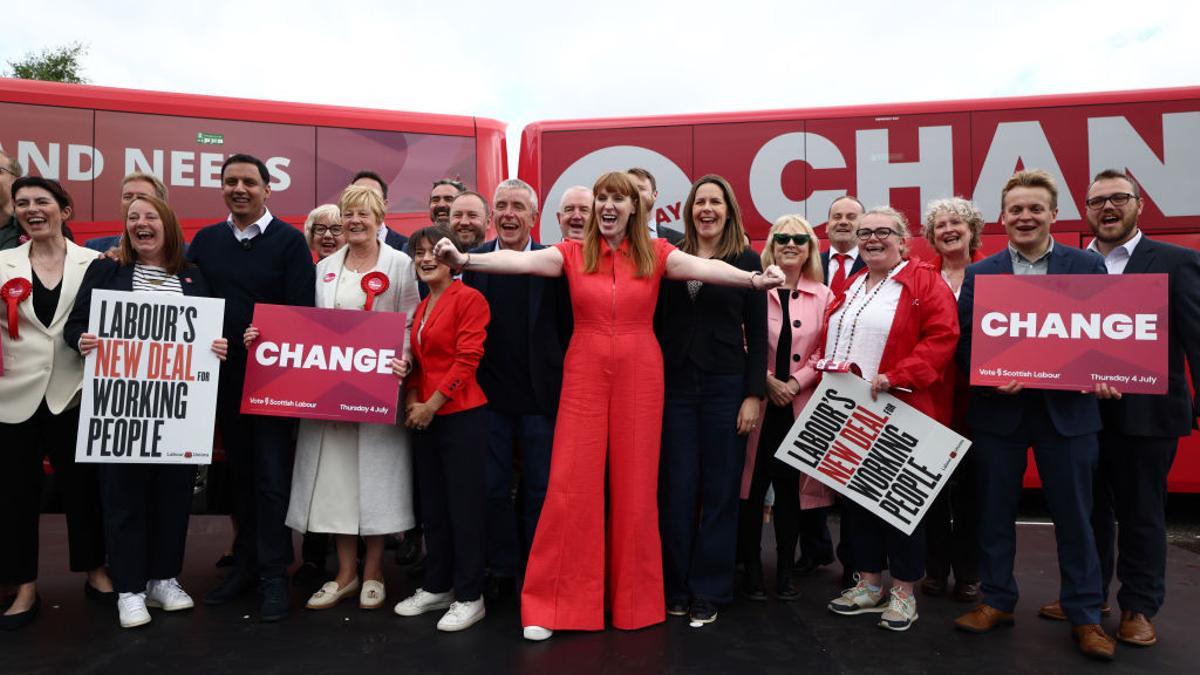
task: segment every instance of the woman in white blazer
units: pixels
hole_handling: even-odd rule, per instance
[[[332,607],[341,599],[359,590],[359,606],[365,609],[379,609],[386,599],[382,569],[384,535],[409,530],[415,526],[412,499],[412,460],[408,434],[403,427],[393,424],[365,424],[303,420],[300,425],[287,520],[288,526],[301,532],[334,533],[338,559],[338,575],[312,595],[306,606],[312,610]],[[339,207],[348,244],[320,262],[317,268],[317,307],[364,310],[367,298],[362,286],[364,277],[378,271],[387,277],[386,289],[374,297],[369,311],[405,313],[408,326],[419,300],[415,274],[409,256],[380,242],[377,235],[385,213],[382,198],[370,188],[350,185],[341,196]],[[357,542],[360,535],[366,540],[362,583],[357,576]],[[402,359],[394,359],[393,368],[405,374],[410,352],[406,337]]]
[[[17,179],[11,187],[16,218],[31,240],[18,247],[0,252],[0,286],[6,299],[0,310],[0,342],[3,352],[3,372],[0,376],[0,508],[0,587],[16,588],[16,595],[0,619],[0,629],[16,629],[31,623],[41,607],[36,591],[39,513],[43,457],[49,455],[63,499],[67,518],[71,571],[86,572],[85,592],[99,602],[115,605],[116,594],[105,569],[104,533],[95,465],[75,464],[74,457],[83,369],[81,356],[67,346],[61,334],[88,266],[98,255],[65,239],[62,228],[73,212],[70,197],[57,181],[31,176]]]

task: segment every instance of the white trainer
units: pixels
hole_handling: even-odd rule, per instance
[[[532,641],[542,641],[550,638],[553,634],[553,630],[539,626],[531,625],[523,627],[523,635],[524,639]]]
[[[119,593],[117,605],[120,625],[124,628],[131,628],[147,624],[151,621],[151,617],[147,609],[145,599],[145,593]]]
[[[452,592],[438,593],[429,593],[422,588],[418,588],[413,595],[397,604],[394,609],[396,614],[402,616],[416,616],[429,611],[446,609],[452,605]]]
[[[437,629],[444,632],[454,632],[464,630],[486,617],[486,612],[483,599],[480,598],[474,601],[464,602],[453,602],[448,610],[438,622]]]
[[[148,582],[145,598],[145,606],[155,608],[159,608],[169,612],[194,608],[193,599],[184,591],[176,578],[161,580],[152,580]]]

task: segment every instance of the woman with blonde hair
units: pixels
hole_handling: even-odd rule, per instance
[[[766,599],[761,559],[762,507],[768,487],[774,487],[773,521],[777,553],[775,594],[782,601],[799,597],[789,579],[798,538],[803,526],[810,537],[801,552],[813,559],[832,559],[832,550],[817,552],[809,549],[818,546],[830,547],[828,531],[824,526],[824,508],[832,504],[833,494],[819,482],[773,457],[819,380],[809,358],[821,347],[826,311],[835,296],[823,283],[823,270],[816,236],[810,224],[799,215],[786,215],[777,220],[769,231],[761,260],[763,266],[778,265],[786,277],[783,285],[768,295],[765,380],[767,404],[747,439],[745,461],[741,477],[742,508],[739,529],[739,545],[745,568],[743,590],[749,599]]]

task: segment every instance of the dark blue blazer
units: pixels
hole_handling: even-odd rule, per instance
[[[63,331],[64,340],[72,349],[77,349],[80,336],[87,331],[90,315],[90,303],[93,289],[105,290],[132,291],[134,265],[122,265],[110,259],[101,257],[91,263],[88,267]],[[184,295],[206,297],[211,296],[210,289],[204,276],[198,267],[191,263],[186,263],[185,269],[177,275]]]
[[[830,282],[830,251],[827,250],[821,253],[821,259],[823,267],[824,283],[828,286]],[[847,280],[859,271],[865,267],[865,262],[860,254],[855,259],[848,274],[846,276]]]
[[[1043,397],[1051,420],[1060,435],[1071,437],[1098,432],[1101,427],[1099,408],[1094,395],[1069,391],[1047,390],[1026,390],[1017,395],[1000,394],[992,387],[971,387],[967,420],[971,430],[1006,436],[1021,427],[1026,399],[1036,396]],[[1013,274],[1010,251],[1006,249],[967,267],[961,289],[958,308],[961,335],[956,355],[957,364],[965,372],[970,372],[974,282],[976,276],[991,274]],[[1107,270],[1100,255],[1055,242],[1049,261],[1048,274],[1106,274]]]
[[[393,230],[389,227],[383,242],[392,248],[398,251],[409,253],[411,258],[411,253],[407,252],[408,237]]]
[[[531,369],[531,381],[537,401],[537,407],[552,417],[556,414],[562,383],[562,372],[565,353],[572,333],[573,317],[565,276],[558,279],[529,275],[529,330],[528,357]],[[462,276],[462,282],[487,296],[490,275],[468,269]],[[490,401],[515,396],[514,392],[503,391],[502,384],[489,382],[484,391]],[[497,249],[497,241],[493,239],[470,251],[479,254],[488,253]],[[484,353],[484,364],[492,358],[505,358],[502,354]],[[536,242],[531,243],[531,250],[539,250],[547,247]],[[493,316],[504,311],[502,307],[489,307]]]
[[[103,253],[114,247],[119,245],[120,239],[120,235],[113,235],[93,238],[88,240],[84,243],[84,247]]]
[[[1164,395],[1126,394],[1120,399],[1099,402],[1105,427],[1131,436],[1164,437],[1187,437],[1195,427],[1198,411],[1191,391],[1200,391],[1200,255],[1190,249],[1149,239],[1144,234],[1124,269],[1124,274],[1166,273],[1169,279],[1168,392]],[[1188,383],[1188,370],[1191,376],[1191,390]]]

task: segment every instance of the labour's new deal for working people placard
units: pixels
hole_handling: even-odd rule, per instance
[[[222,333],[224,300],[161,293],[96,290],[92,293],[88,332],[98,336],[98,344],[85,360],[76,458],[77,462],[120,463],[210,464],[220,363],[210,346]]]
[[[1167,390],[1168,300],[1168,277],[1164,274],[1133,274],[1129,275],[1042,275],[1038,276],[982,275],[975,277],[970,384],[984,386],[1000,386],[1015,381],[1031,388],[1074,390],[1090,390],[1103,381],[1123,393],[1165,394]]]
[[[249,348],[241,411],[245,413],[344,421],[392,424],[396,421],[400,383],[389,365],[393,357],[402,358],[405,335],[405,315],[401,313],[315,308],[258,304],[252,322],[261,335]]]
[[[871,399],[869,383],[853,373],[827,373],[774,456],[815,479],[907,534],[912,533],[971,445],[968,440],[891,395],[882,392],[875,401]]]

